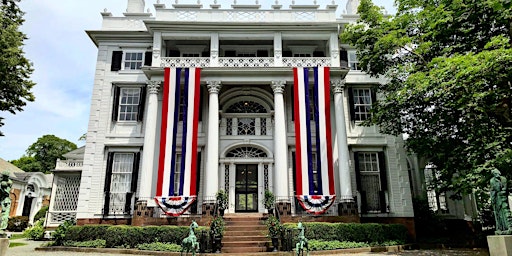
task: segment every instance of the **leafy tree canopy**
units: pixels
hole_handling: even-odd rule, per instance
[[[26,172],[44,172],[41,165],[34,157],[27,156],[23,156],[19,159],[10,161],[12,164]]]
[[[388,82],[377,87],[381,97],[374,105],[372,118],[365,125],[379,125],[382,132],[394,135],[408,134],[406,144],[409,149],[428,159],[438,167],[443,190],[452,190],[459,194],[470,192],[474,189],[487,187],[491,175],[489,169],[496,167],[511,180],[512,154],[512,50],[511,46],[512,20],[512,0],[396,0],[397,14],[388,17],[369,0],[362,0],[358,10],[360,17],[358,23],[347,26],[341,36],[342,40],[356,47],[361,67],[372,76],[386,76]]]
[[[30,90],[36,84],[30,80],[30,76],[33,72],[32,65],[28,59],[24,57],[23,46],[23,41],[28,38],[19,29],[24,21],[22,12],[17,5],[18,0],[3,0],[0,3],[0,111],[14,113],[21,111],[28,101],[34,101],[34,96]],[[0,117],[0,127],[4,125],[2,121],[4,117]],[[0,136],[4,135],[0,131]]]
[[[63,159],[63,154],[67,153],[77,148],[76,144],[73,143],[65,139],[62,139],[53,135],[45,135],[41,137],[26,150],[27,155],[34,158],[39,164],[41,168],[41,172],[47,173],[54,169],[55,169],[57,159]]]

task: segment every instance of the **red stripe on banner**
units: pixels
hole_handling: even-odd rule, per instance
[[[331,196],[335,194],[334,181],[333,163],[332,140],[331,128],[330,107],[330,67],[324,67],[324,80],[325,104],[325,108],[326,130],[327,153],[328,163],[329,190]]]
[[[191,157],[192,158],[191,163],[191,173],[190,195],[196,195],[197,193],[196,187],[197,171],[197,147],[198,125],[199,118],[200,96],[200,75],[201,69],[196,67],[195,71],[194,92],[195,90],[194,97],[194,105],[193,128],[193,135],[192,148],[189,150],[192,150]]]
[[[164,68],[164,82],[162,108],[162,117],[161,130],[159,159],[158,172],[157,187],[156,196],[162,196],[162,189],[164,176],[165,152],[166,147],[167,131],[166,133],[167,127],[167,119],[168,109],[169,93],[170,87],[169,89],[170,79],[170,68]]]
[[[295,153],[296,159],[296,195],[302,195],[303,188],[302,187],[302,165],[301,152],[302,148],[301,147],[300,136],[300,129],[301,131],[300,122],[299,104],[298,97],[298,74],[297,67],[293,67],[294,83],[294,113],[295,122],[296,146],[296,155]]]

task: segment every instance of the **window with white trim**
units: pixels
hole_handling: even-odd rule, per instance
[[[140,152],[109,152],[107,159],[107,170],[105,178],[105,199],[103,211],[104,215],[119,214],[129,214],[132,209],[133,203],[133,196],[137,187],[138,172],[140,157]]]
[[[348,51],[348,64],[350,69],[353,70],[361,70],[361,66],[360,68],[359,63],[356,52],[354,51]]]
[[[371,113],[372,105],[376,98],[374,93],[371,88],[360,88],[354,87],[350,88],[349,95],[351,117],[353,121],[363,121],[368,119],[371,117]]]
[[[120,93],[119,112],[118,121],[136,121],[139,110],[140,99],[141,93],[141,88],[121,88]]]
[[[429,207],[433,212],[440,213],[448,213],[449,211],[447,204],[447,198],[445,192],[440,192],[439,185],[439,181],[440,175],[435,166],[431,164],[429,164],[425,167],[424,171],[426,187],[427,192],[427,196]]]
[[[124,62],[123,69],[126,70],[139,70],[142,68],[144,61],[144,52],[125,52],[123,58],[123,64]]]
[[[357,189],[358,189],[361,199],[361,211],[364,213],[379,213],[388,211],[386,199],[387,183],[387,179],[385,171],[385,161],[383,152],[354,152],[354,157],[356,172]]]
[[[182,155],[180,154],[176,154],[175,165],[175,169],[174,178],[173,183],[174,181],[174,195],[179,195],[180,182],[181,176],[181,169]]]

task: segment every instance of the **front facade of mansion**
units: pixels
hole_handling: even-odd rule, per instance
[[[152,209],[152,217],[166,217],[154,201],[159,185],[159,165],[163,138],[162,123],[167,116],[163,114],[165,68],[200,68],[198,113],[195,164],[196,201],[182,216],[208,215],[217,192],[224,189],[229,195],[228,213],[266,212],[262,200],[266,189],[274,193],[282,216],[302,216],[307,214],[296,199],[297,183],[297,148],[295,110],[314,109],[313,102],[307,108],[295,102],[293,67],[329,67],[329,106],[332,153],[333,182],[336,199],[324,215],[333,216],[353,215],[374,221],[410,223],[413,217],[411,168],[415,167],[404,150],[402,138],[384,135],[378,132],[378,127],[365,127],[358,125],[370,116],[371,105],[377,99],[373,88],[382,81],[370,77],[359,71],[355,51],[339,41],[338,36],[344,25],[356,21],[352,0],[347,5],[347,14],[337,16],[334,1],[322,6],[317,4],[283,6],[277,3],[265,10],[258,4],[234,4],[227,9],[217,5],[158,3],[154,4],[154,14],[145,11],[147,7],[144,0],[127,0],[128,8],[122,17],[116,17],[104,10],[102,29],[86,31],[98,48],[98,53],[86,145],[81,158],[66,161],[82,161],[79,165],[70,164],[70,170],[57,171],[53,198],[66,198],[68,203],[63,209],[51,208],[48,222],[56,224],[67,218],[76,218],[79,224],[115,221],[129,223],[141,206]],[[185,159],[183,122],[188,122],[177,113],[176,148],[173,152],[172,165],[180,166]],[[311,191],[316,192],[321,174],[314,165],[311,170]],[[166,182],[178,185],[184,174],[176,170]],[[320,157],[313,135],[310,150],[313,161]],[[314,131],[319,127],[313,117],[308,128]],[[178,100],[179,112],[188,103]],[[313,68],[308,71],[313,88]]]

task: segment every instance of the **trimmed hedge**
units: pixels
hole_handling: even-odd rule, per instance
[[[308,239],[312,239],[328,241],[339,241],[343,242],[347,241],[354,242],[381,243],[389,241],[398,241],[404,243],[407,241],[407,229],[405,226],[398,224],[387,224],[365,223],[334,223],[312,222],[306,222],[302,224],[305,226],[305,235]],[[285,229],[295,230],[297,223],[284,223]]]

